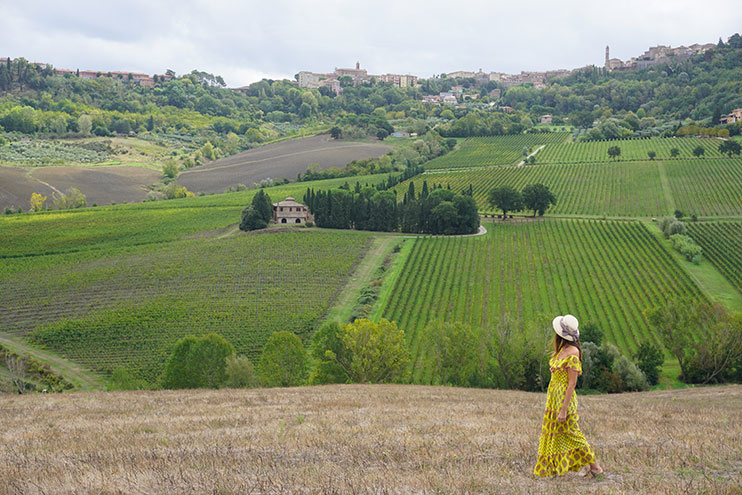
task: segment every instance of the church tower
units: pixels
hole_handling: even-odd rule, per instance
[[[608,68],[609,66],[609,47],[607,44],[605,52],[605,67]]]

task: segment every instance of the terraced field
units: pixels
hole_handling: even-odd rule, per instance
[[[552,219],[521,222],[487,224],[489,232],[486,236],[467,238],[425,238],[416,240],[383,313],[384,317],[395,320],[406,333],[415,362],[424,361],[420,348],[420,333],[427,323],[437,319],[463,322],[479,328],[491,327],[506,313],[517,320],[522,330],[542,338],[555,314],[574,313],[583,323],[594,322],[604,331],[606,338],[624,351],[633,351],[644,339],[658,342],[642,313],[649,306],[662,304],[673,295],[704,298],[697,286],[650,232],[639,222],[612,222]],[[416,365],[415,376],[424,383],[427,371]]]
[[[719,272],[742,294],[742,221],[734,222],[703,222],[687,224],[689,232],[696,242],[703,248],[704,257],[719,270]]]
[[[370,234],[355,232],[312,231],[243,235],[221,239],[197,239],[114,249],[4,260],[0,274],[0,292],[4,295],[0,312],[0,329],[15,335],[29,335],[32,341],[99,372],[108,373],[118,367],[125,367],[135,374],[152,382],[157,379],[175,342],[184,335],[217,332],[233,343],[239,352],[255,358],[272,332],[287,329],[307,338],[370,241]]]
[[[542,163],[574,163],[601,162],[610,160],[607,151],[609,147],[619,146],[622,152],[617,160],[624,161],[647,160],[649,151],[655,151],[657,159],[671,159],[670,149],[675,148],[679,151],[678,158],[694,158],[693,149],[699,145],[703,147],[705,151],[704,158],[724,156],[718,150],[720,140],[711,138],[646,138],[640,139],[582,142],[565,142],[558,144],[548,144],[537,156],[537,162]]]
[[[515,164],[522,160],[524,147],[532,148],[551,143],[561,143],[569,137],[569,133],[545,133],[541,134],[528,134],[501,136],[469,138],[459,143],[459,147],[456,151],[430,161],[424,166],[427,170],[477,167],[497,165],[508,165]]]

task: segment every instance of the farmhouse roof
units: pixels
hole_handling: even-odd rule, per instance
[[[304,205],[295,201],[295,198],[289,196],[283,201],[276,203],[275,202],[273,206],[282,207],[305,206]]]

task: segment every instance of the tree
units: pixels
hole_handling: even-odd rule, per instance
[[[556,199],[547,186],[540,184],[530,184],[525,187],[522,192],[523,204],[526,209],[534,210],[534,218],[538,212],[538,215],[542,217],[546,210],[552,205],[556,205]]]
[[[521,211],[523,208],[523,200],[520,193],[510,186],[503,186],[489,190],[488,199],[490,205],[503,211],[503,219],[507,219],[507,213],[511,211]]]
[[[341,337],[344,352],[340,356],[328,351],[327,356],[336,360],[347,374],[351,382],[358,383],[379,383],[402,382],[406,380],[408,375],[407,368],[410,358],[403,331],[397,328],[397,324],[382,318],[377,324],[367,319],[359,319],[347,324],[341,329]]]
[[[163,378],[163,387],[172,389],[193,388],[217,388],[225,382],[227,377],[226,370],[226,358],[234,354],[234,347],[221,336],[212,333],[200,338],[193,336],[186,336],[177,343],[167,364]]]
[[[153,130],[155,125],[154,122],[154,117],[151,115],[150,115],[147,122],[146,128],[148,131],[152,131]]]
[[[590,342],[594,343],[598,348],[601,344],[603,339],[603,333],[597,325],[597,324],[590,322],[580,326],[580,333],[579,338],[580,342]]]
[[[39,193],[32,193],[30,200],[30,204],[31,208],[34,212],[38,212],[43,210],[44,204],[48,196],[44,196]]]
[[[164,177],[171,179],[176,178],[179,172],[178,167],[174,159],[170,158],[165,161],[165,162],[162,168],[162,172]]]
[[[273,206],[269,195],[267,194],[261,189],[255,195],[252,200],[251,204],[254,209],[259,212],[266,224],[272,220],[273,216]]]
[[[56,207],[61,210],[68,209],[73,209],[86,207],[87,203],[85,195],[76,188],[69,188],[64,195],[58,195],[55,193],[53,201]]]
[[[306,377],[306,353],[300,338],[291,332],[285,331],[280,331],[272,334],[264,346],[257,369],[258,373],[264,385],[270,387],[286,387],[302,385]]]
[[[661,367],[664,362],[664,356],[661,350],[648,341],[644,341],[639,346],[634,356],[637,362],[637,365],[646,377],[650,385],[657,385],[659,378],[659,372]]]
[[[378,129],[376,133],[376,135],[377,139],[381,141],[385,139],[389,134],[387,130],[383,129]]]
[[[84,114],[79,117],[77,121],[78,129],[81,135],[86,136],[90,134],[92,127],[92,120],[89,115]]]
[[[261,213],[251,204],[244,209],[242,213],[242,219],[238,229],[244,231],[249,231],[263,229],[267,227],[267,223]]]
[[[648,151],[647,153],[650,160],[654,160],[656,156],[656,152],[652,150]]]
[[[333,126],[330,130],[330,135],[332,138],[337,140],[341,137],[342,133],[341,129],[337,126]]]
[[[673,148],[670,149],[670,153],[671,157],[675,158],[676,157],[679,155],[680,151],[678,148],[673,147]]]
[[[438,321],[430,324],[423,330],[426,339],[422,341],[427,343],[429,356],[433,363],[434,371],[440,384],[446,384],[456,386],[467,386],[476,369],[477,349],[478,342],[477,337],[471,327],[462,324]]]
[[[728,139],[719,144],[719,152],[723,154],[727,154],[731,159],[732,154],[739,155],[742,150],[740,143],[735,140]]]
[[[704,155],[705,154],[705,150],[700,144],[693,149],[693,155],[697,157],[700,157]]]
[[[201,148],[200,150],[203,156],[206,158],[210,160],[214,160],[215,158],[215,152],[214,147],[210,141],[207,141]]]
[[[615,160],[621,153],[621,148],[618,146],[614,145],[614,146],[609,147],[607,151],[608,156],[613,160]]]
[[[26,364],[22,357],[16,354],[5,351],[4,361],[10,375],[12,382],[19,394],[24,394],[26,391]]]
[[[230,388],[252,388],[257,387],[258,381],[255,375],[255,368],[246,356],[240,356],[233,354],[227,358],[227,365],[225,369],[227,375],[227,379],[223,384]]]
[[[317,384],[346,383],[349,379],[347,374],[338,361],[343,358],[344,350],[341,334],[341,327],[339,323],[335,321],[331,321],[324,324],[313,334],[310,349],[310,354],[316,364],[310,374],[309,380],[309,384]]]

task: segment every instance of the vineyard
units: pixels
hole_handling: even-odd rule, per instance
[[[621,154],[617,159],[621,161],[648,160],[648,151],[654,151],[657,159],[671,159],[671,149],[675,148],[679,151],[678,158],[694,158],[693,150],[698,146],[704,147],[704,157],[719,157],[723,156],[718,150],[720,140],[711,138],[646,138],[640,139],[584,142],[565,142],[547,145],[537,156],[537,163],[573,163],[602,162],[610,160],[607,151],[609,147],[618,146],[621,150]]]
[[[647,307],[663,303],[672,295],[704,298],[696,285],[655,238],[639,222],[611,222],[576,220],[538,220],[500,224],[487,224],[488,236],[468,238],[426,238],[416,240],[384,311],[384,317],[395,320],[406,333],[415,363],[423,360],[420,335],[427,322],[438,319],[462,322],[480,328],[491,328],[503,315],[511,315],[524,331],[541,337],[555,314],[574,313],[583,323],[594,322],[602,329],[608,340],[626,352],[632,351],[644,340],[658,342],[642,313]],[[415,378],[425,381],[427,371],[416,365]]]
[[[528,134],[501,136],[469,138],[459,143],[459,147],[456,151],[430,161],[425,165],[425,169],[443,169],[477,167],[496,165],[508,165],[515,164],[523,160],[523,148],[535,148],[542,145],[562,143],[569,137],[569,133],[543,133],[539,134]]]
[[[184,335],[217,332],[233,343],[239,352],[255,358],[272,332],[289,329],[306,338],[344,283],[351,269],[361,256],[372,237],[364,233],[308,231],[245,235],[221,239],[198,239],[151,245],[8,260],[6,264],[20,263],[22,270],[6,270],[0,274],[0,291],[3,295],[3,305],[0,311],[0,329],[14,335],[29,335],[32,342],[57,352],[98,372],[109,373],[120,366],[153,383],[157,379],[175,342]]]
[[[742,159],[737,159],[683,160],[665,162],[666,173],[676,207],[688,215],[693,214],[700,216],[734,216],[742,215]]]
[[[704,222],[687,224],[690,234],[703,249],[704,257],[742,294],[742,222],[736,222]]]
[[[57,253],[171,241],[184,236],[239,223],[242,209],[249,204],[257,190],[247,190],[233,193],[174,200],[62,211],[56,211],[0,217],[0,237],[4,240],[0,246],[0,258]],[[386,174],[290,184],[264,189],[273,201],[283,200],[287,196],[293,196],[300,200],[309,186],[316,190],[341,186],[347,182],[374,185],[388,178]]]
[[[468,189],[470,184],[480,210],[487,212],[494,211],[487,201],[488,192],[495,187],[508,184],[519,190],[530,183],[543,183],[553,191],[558,203],[548,213],[584,215],[633,216],[657,216],[673,212],[662,189],[658,164],[649,162],[623,163],[543,165],[516,167],[489,167],[476,170],[441,172],[430,172],[414,178],[416,190],[421,190],[423,180],[427,181],[429,186],[440,183],[444,188],[448,185],[456,192]],[[407,182],[397,186],[398,194],[402,194],[409,187]]]

